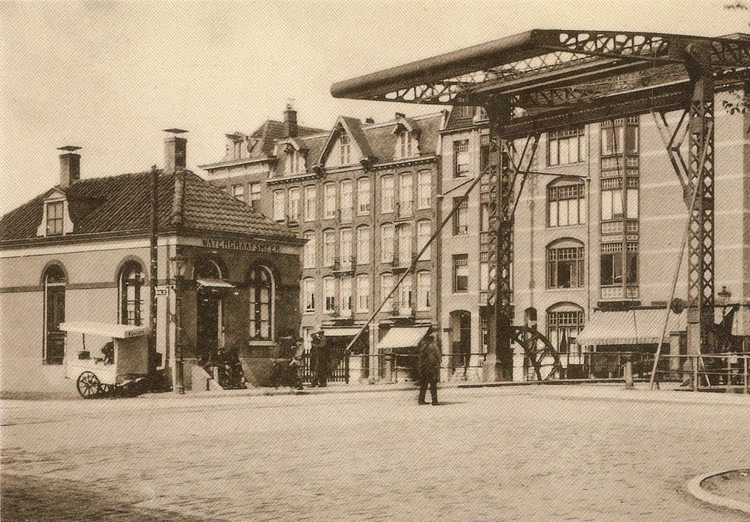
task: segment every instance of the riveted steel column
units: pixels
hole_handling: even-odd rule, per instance
[[[710,70],[702,69],[701,76],[695,79],[689,111],[689,146],[688,179],[691,196],[695,193],[695,203],[691,211],[688,239],[688,354],[695,355],[711,350],[709,334],[714,324],[714,143],[713,133],[714,113],[714,85]]]
[[[493,307],[493,319],[490,328],[490,341],[489,354],[485,368],[485,380],[513,380],[513,353],[511,345],[511,339],[513,316],[511,270],[513,258],[513,218],[512,213],[513,197],[512,172],[504,143],[499,131],[502,125],[510,120],[511,107],[507,100],[501,99],[489,103],[486,108],[490,123],[489,175],[490,179],[490,228],[489,253],[490,281],[488,291],[488,304]]]

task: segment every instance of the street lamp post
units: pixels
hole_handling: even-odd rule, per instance
[[[182,291],[182,283],[184,276],[184,272],[186,265],[186,259],[182,255],[178,253],[170,259],[172,266],[174,276],[175,302],[175,381],[173,389],[176,394],[184,394],[184,365],[182,345],[181,311]]]

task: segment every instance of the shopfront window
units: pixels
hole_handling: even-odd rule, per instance
[[[124,264],[120,271],[118,284],[119,290],[119,323],[121,324],[141,326],[142,322],[141,314],[142,304],[142,287],[144,283],[144,276],[141,265],[133,260]]]
[[[248,271],[247,281],[249,296],[249,338],[252,340],[272,340],[273,324],[273,302],[274,290],[273,277],[271,272],[267,267],[261,266],[257,266]]]

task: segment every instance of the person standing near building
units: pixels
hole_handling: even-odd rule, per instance
[[[311,367],[313,371],[311,386],[325,387],[327,384],[327,376],[329,359],[328,344],[323,331],[320,331],[313,334],[311,345]]]
[[[437,384],[439,380],[440,370],[440,356],[434,335],[431,334],[420,342],[418,349],[418,374],[420,381],[420,388],[418,404],[426,404],[425,398],[428,385],[430,389],[431,399],[432,405],[438,405],[437,388]]]

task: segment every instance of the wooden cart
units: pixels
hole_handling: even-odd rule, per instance
[[[82,397],[89,398],[130,388],[147,377],[148,371],[148,339],[149,329],[145,327],[94,322],[65,322],[60,325],[60,330],[67,332],[65,354],[65,377],[76,380],[77,390]]]

